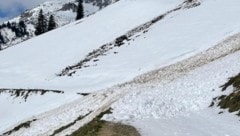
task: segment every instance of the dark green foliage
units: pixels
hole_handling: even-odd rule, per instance
[[[4,41],[4,39],[2,35],[0,31],[0,50],[2,50],[2,44],[6,43]]]
[[[216,103],[218,104],[216,105],[222,109],[226,109],[230,112],[238,112],[237,115],[240,116],[240,74],[237,74],[239,75],[229,78],[229,79],[225,84],[220,87],[222,87],[222,91],[225,91],[228,87],[233,86],[234,88],[234,90],[228,95],[223,95],[213,99],[213,103],[215,104]]]
[[[4,43],[4,39],[0,31],[0,44],[3,44]]]
[[[20,21],[19,23],[13,22],[10,23],[9,21],[7,24],[4,24],[0,25],[0,32],[1,30],[1,29],[8,28],[6,29],[11,29],[11,31],[15,33],[16,37],[22,37],[26,35],[28,35],[27,29],[24,21]],[[0,37],[0,44],[5,44],[5,42],[2,34]]]
[[[22,37],[26,35],[28,35],[27,29],[25,24],[24,21],[20,21],[18,24],[14,22],[9,25],[10,26],[9,29],[11,29],[14,33],[15,31],[16,37]]]
[[[2,25],[2,28],[8,27],[7,26],[4,22]]]
[[[20,30],[18,28],[17,24],[14,22],[12,22],[11,25],[12,26],[8,28],[11,29],[14,33],[15,31],[16,37],[21,37]]]
[[[49,19],[48,26],[48,31],[50,31],[56,28],[56,23],[53,15],[51,15]]]
[[[112,109],[110,109],[108,110],[104,112],[103,112],[95,118],[90,122],[82,127],[78,130],[71,134],[70,136],[97,136],[97,134],[101,128],[102,126],[102,125],[106,122],[100,119],[106,114],[112,113],[111,112],[110,110]]]
[[[38,21],[36,27],[35,35],[40,35],[46,32],[47,32],[47,22],[46,18],[43,14],[43,10],[41,9],[38,16]]]
[[[48,31],[55,29],[57,26],[57,24],[56,23],[53,15],[50,15],[48,23],[47,24],[47,20],[46,18],[43,14],[43,10],[40,10],[38,18],[38,21],[36,27],[35,35],[40,35]]]
[[[3,35],[1,32],[2,32],[2,29],[9,29],[13,32],[15,33],[16,37],[16,38],[20,38],[26,36],[24,35],[28,35],[27,29],[25,24],[24,21],[20,21],[19,23],[13,22],[7,22],[7,24],[3,23],[1,26],[0,24],[0,50],[4,49],[2,48],[3,44],[5,44],[10,40],[7,37],[7,35]]]
[[[240,89],[240,72],[237,76],[229,78],[228,82],[221,86],[222,87],[222,91],[225,91],[228,87],[232,85],[233,87],[238,88]]]
[[[70,136],[106,136],[140,136],[140,135],[134,127],[126,125],[119,123],[114,123],[102,120],[100,119],[106,114],[111,114],[111,109],[106,110],[108,111],[103,112],[98,116],[92,120],[92,121],[82,127],[78,130],[71,134]]]
[[[8,29],[9,28],[11,28],[11,25],[9,21],[7,24]]]
[[[84,16],[84,10],[82,2],[82,0],[78,0],[78,4],[77,13],[76,20],[82,19]]]
[[[22,36],[23,35],[28,35],[28,34],[27,30],[26,25],[24,22],[25,21],[20,21],[19,24],[19,28],[18,28]]]
[[[238,90],[239,91],[234,91],[234,92],[227,96],[225,96],[219,97],[219,101],[218,106],[223,109],[228,109],[229,112],[234,112],[239,111],[240,113],[240,91]]]

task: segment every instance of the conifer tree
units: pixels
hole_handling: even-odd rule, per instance
[[[11,26],[10,22],[7,22],[7,27],[10,28],[11,28]]]
[[[84,10],[82,2],[82,0],[78,0],[77,14],[76,20],[82,19],[84,16]]]
[[[0,50],[2,50],[2,44],[4,44],[4,39],[0,31]]]
[[[27,28],[26,27],[26,23],[25,25],[24,21],[20,21],[19,24],[19,30],[22,35],[28,35]]]
[[[7,26],[4,22],[2,25],[2,28],[8,27]]]
[[[56,28],[56,23],[53,15],[52,14],[49,18],[48,27],[48,31],[50,31]]]
[[[38,16],[38,22],[37,22],[35,34],[38,35],[45,33],[47,30],[47,21],[44,15],[43,14],[43,10],[41,9]]]

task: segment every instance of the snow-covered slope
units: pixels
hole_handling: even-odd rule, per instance
[[[16,44],[31,38],[34,37],[35,26],[37,22],[37,18],[40,10],[41,8],[43,10],[43,14],[48,18],[52,15],[54,16],[58,27],[68,24],[71,22],[75,21],[76,18],[77,2],[76,0],[51,0],[41,4],[34,8],[26,11],[19,16],[3,23],[7,24],[6,23],[8,22],[13,23],[13,22],[17,23],[20,21],[24,21],[26,24],[29,35],[24,37],[17,37],[13,34],[8,34],[13,32],[12,31],[11,29],[0,29],[0,31],[2,34],[4,38],[5,42],[2,46],[2,49]],[[109,5],[117,1],[118,0],[105,0],[101,1],[97,0],[83,0],[84,12],[84,16],[88,16]]]
[[[84,59],[87,54],[105,44],[113,41],[118,37],[132,29],[178,6],[182,2],[178,0],[168,1],[167,0],[159,1],[152,0],[148,1],[141,0],[135,1],[127,1],[129,0],[120,2],[108,7],[101,11],[89,17],[56,30],[27,41],[0,53],[0,59],[5,60],[0,71],[1,76],[0,78],[9,78],[5,82],[1,82],[0,85],[5,88],[44,88],[48,89],[53,88],[59,90],[66,90],[75,91],[79,89],[93,91],[92,89],[101,88],[113,85],[117,83],[126,81],[145,71],[141,71],[132,73],[132,71],[138,71],[139,65],[143,62],[136,63],[136,65],[129,68],[127,73],[120,73],[122,69],[120,68],[121,64],[125,67],[128,63],[117,59],[131,59],[131,56],[134,50],[122,51],[122,53],[131,53],[126,55],[121,55],[117,54],[111,61],[115,61],[119,63],[110,63],[107,61],[99,61],[99,66],[95,67],[90,67],[85,69],[79,70],[80,74],[76,74],[72,77],[63,76],[63,78],[55,75],[59,73],[66,67],[76,63]],[[124,46],[121,48],[116,48],[116,50],[126,50],[127,47],[130,48],[136,47],[137,50],[142,48],[132,45],[134,46]],[[102,68],[101,63],[107,64]],[[9,73],[16,75],[9,77]],[[133,62],[132,60],[128,60],[128,62]],[[140,40],[144,38],[143,35]],[[139,53],[139,55],[144,56]]]
[[[213,47],[232,35],[240,32],[239,2],[235,0],[204,0],[200,1],[164,0],[122,0],[80,21],[75,22],[58,29],[42,35],[0,52],[0,88],[37,88],[59,90],[64,90],[64,97],[68,100],[64,102],[60,99],[50,101],[51,96],[46,96],[49,104],[55,105],[51,107],[45,107],[43,100],[36,103],[29,101],[30,105],[29,110],[36,111],[34,105],[38,105],[36,113],[32,112],[27,115],[32,116],[66,103],[78,97],[76,93],[94,93],[89,96],[81,98],[71,104],[39,116],[35,116],[38,120],[33,123],[31,128],[21,130],[14,135],[49,135],[56,129],[76,119],[79,115],[83,116],[88,112],[92,112],[91,116],[82,122],[77,123],[71,129],[64,131],[62,135],[67,134],[81,126],[99,113],[128,92],[134,91],[113,105],[113,114],[106,119],[122,121],[130,120],[130,122],[159,118],[164,120],[167,118],[180,117],[184,114],[193,113],[189,120],[193,122],[201,117],[194,112],[204,112],[215,93],[208,91],[216,88],[229,76],[236,73],[239,64],[234,65],[234,69],[227,73],[223,73],[233,64],[231,60],[239,56],[239,51],[235,57],[225,57],[223,63],[229,66],[225,68],[218,59],[239,50],[239,35],[229,41],[227,45]],[[0,131],[3,131],[15,122],[25,120],[27,116],[20,116],[16,119],[9,120],[13,115],[5,115],[4,117],[0,116],[3,126]],[[170,70],[170,75],[165,75],[158,71],[154,75],[150,72],[157,69],[164,71]],[[169,127],[184,121],[180,121],[169,123]],[[1,99],[12,99],[5,95],[0,95]],[[179,63],[183,60],[196,55],[198,55],[192,59]],[[189,127],[185,125],[184,135],[188,132]],[[105,89],[117,84],[122,84],[115,88]],[[96,96],[97,104],[92,107],[88,105],[93,104]],[[227,132],[234,136],[235,132],[231,133],[226,128],[223,134]],[[5,103],[0,103],[0,112],[4,107]],[[164,78],[169,78],[168,82],[162,84]],[[171,68],[172,64],[178,64],[178,67]],[[211,72],[197,76],[207,70]],[[215,129],[222,128],[213,123]],[[202,135],[200,131],[196,131],[195,135]],[[144,73],[143,77],[134,78]],[[171,136],[173,131],[165,134]],[[26,109],[18,109],[18,113]],[[210,83],[206,79],[207,78],[212,79]],[[12,104],[17,107],[22,104]],[[186,69],[191,65],[193,69]],[[218,67],[223,68],[215,72]],[[15,112],[15,108],[8,111]],[[223,122],[231,121],[227,118]],[[137,126],[144,130],[144,126]],[[213,134],[212,130],[207,136]],[[178,136],[184,136],[180,132]],[[193,61],[195,63],[184,63]],[[134,79],[132,82],[124,83]],[[159,122],[155,124],[164,125]],[[201,80],[201,84],[197,84]]]
[[[221,90],[220,86],[224,84],[228,78],[237,75],[239,72],[240,63],[236,60],[240,55],[240,51],[238,50],[237,52],[199,67],[200,68],[193,69],[189,72],[185,73],[185,67],[176,67],[174,68],[183,70],[176,73],[181,73],[180,77],[176,78],[167,84],[164,84],[164,80],[172,77],[163,77],[155,82],[149,82],[144,85],[140,85],[136,88],[132,88],[133,91],[113,105],[113,114],[105,118],[109,120],[120,121],[127,121],[140,129],[145,136],[157,136],[161,134],[168,136],[176,135],[177,136],[184,136],[187,134],[193,136],[204,136],[221,135],[238,136],[239,132],[239,118],[234,113],[229,115],[227,110],[222,114],[218,113],[222,110],[209,108],[210,105],[213,99],[221,94]],[[236,45],[239,49],[239,35],[238,36],[238,40],[234,39],[228,42],[225,41],[225,47],[229,44],[232,46]],[[206,58],[202,58],[201,61],[206,61]],[[211,53],[207,56],[211,57]],[[188,64],[190,67],[192,64]]]
[[[0,85],[5,88],[39,88],[65,90],[70,90],[75,91],[79,89],[87,91],[109,87],[115,84],[133,79],[135,76],[180,60],[207,49],[228,36],[239,31],[238,17],[228,16],[237,12],[236,4],[229,4],[232,10],[214,10],[213,9],[210,15],[208,9],[215,5],[219,7],[223,7],[227,4],[217,1],[207,1],[198,7],[190,9],[184,9],[170,14],[163,19],[152,26],[145,33],[141,31],[125,41],[127,43],[120,47],[116,47],[108,51],[105,56],[100,56],[94,60],[89,61],[71,77],[65,76],[57,76],[65,67],[73,65],[85,59],[89,53],[107,43],[110,43],[120,36],[125,34],[130,30],[178,6],[182,1],[177,0],[169,1],[154,1],[156,0],[146,1],[139,0],[137,1],[127,1],[119,2],[79,22],[71,24],[57,30],[25,42],[5,51],[0,54],[0,58],[3,65],[0,71],[1,79],[10,79],[2,81]],[[200,14],[207,14],[202,16],[197,16]],[[9,77],[9,71],[13,76]],[[208,30],[208,35],[204,34]],[[220,11],[224,13],[219,15]],[[106,20],[102,21],[103,17]]]
[[[68,95],[63,97],[71,98],[73,93],[75,96],[77,92],[94,91],[89,89],[96,89],[114,85],[116,81],[107,83],[103,83],[106,81],[100,81],[104,78],[109,79],[100,73],[93,73],[87,78],[88,72],[85,73],[85,76],[67,77],[59,77],[55,75],[67,66],[75,63],[82,59],[90,52],[106,43],[113,41],[116,38],[130,30],[150,20],[155,17],[164,13],[179,5],[182,1],[157,1],[153,0],[149,1],[139,0],[141,1],[121,1],[113,5],[108,7],[101,11],[80,21],[76,22],[35,38],[29,40],[11,48],[4,50],[0,53],[1,60],[5,60],[1,66],[0,75],[5,83],[2,82],[0,86],[4,88],[53,88],[63,90],[69,92],[65,90],[74,91]],[[1,130],[10,126],[14,121],[17,122],[27,118],[23,116],[9,120],[13,116],[7,115],[0,120],[4,120]],[[31,106],[30,110],[35,106],[37,107],[38,111],[45,112],[46,110],[44,103],[45,99],[40,99],[36,105],[34,102],[28,101]],[[56,106],[64,102],[53,99],[52,102],[48,101],[49,104]],[[20,103],[13,103],[12,107],[21,107]],[[12,97],[7,97],[3,94],[2,99],[12,99]],[[21,110],[17,110],[16,114],[21,113]],[[0,106],[4,111],[4,106]],[[34,115],[34,113],[29,113],[30,114]],[[14,70],[17,73],[13,73]],[[90,86],[86,84],[88,82]],[[13,108],[12,111],[16,111]]]

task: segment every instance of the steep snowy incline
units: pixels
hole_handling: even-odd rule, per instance
[[[164,0],[160,1],[155,0],[145,1],[144,0],[130,1],[127,0],[118,2],[91,16],[79,22],[68,25],[60,29],[41,36],[23,43],[16,47],[0,53],[0,60],[2,64],[0,67],[0,79],[3,79],[0,86],[7,88],[39,88],[63,90],[82,91],[91,91],[107,87],[130,80],[139,75],[147,72],[173,63],[186,58],[215,45],[223,39],[240,31],[240,27],[238,14],[239,10],[238,6],[240,2],[232,0],[230,1],[216,1],[204,0],[200,6],[188,9],[184,9],[173,12],[154,24],[145,31],[141,31],[127,40],[123,41],[123,45],[109,51],[89,62],[81,69],[77,70],[75,74],[71,77],[64,76],[60,77],[55,76],[68,66],[75,64],[84,59],[87,54],[105,44],[113,41],[120,36],[139,25],[144,23],[172,9],[176,8],[180,1],[177,0],[169,1]],[[14,75],[9,78],[9,74]],[[226,6],[230,8],[223,8]],[[99,22],[96,26],[96,22]]]
[[[48,88],[63,90],[66,92],[92,92],[102,88],[105,89],[113,85],[122,83],[128,81],[141,74],[173,64],[196,54],[216,45],[224,39],[236,33],[240,32],[240,19],[239,10],[240,1],[232,0],[203,0],[200,6],[189,8],[180,9],[165,16],[148,28],[141,31],[129,38],[124,37],[126,40],[119,42],[120,47],[116,47],[106,52],[102,56],[98,56],[92,61],[87,61],[84,68],[76,69],[76,73],[71,76],[64,76],[60,77],[56,75],[69,65],[73,65],[84,59],[86,55],[97,49],[104,44],[113,42],[116,38],[125,34],[137,26],[147,22],[156,17],[176,8],[183,1],[173,0],[148,0],[125,0],[110,6],[94,15],[77,22],[28,41],[10,49],[0,52],[0,86],[10,88]],[[229,76],[236,74],[238,71],[239,63],[231,63],[239,57],[239,52],[234,54],[218,60],[204,66],[189,73],[185,76],[181,77],[166,85],[152,84],[144,86],[133,86],[137,84],[129,84],[128,88],[124,88],[125,84],[119,87],[120,89],[111,88],[104,92],[96,92],[78,100],[69,107],[68,105],[53,111],[36,117],[39,120],[35,121],[29,129],[22,129],[14,134],[19,135],[32,135],[28,132],[43,134],[49,134],[63,125],[69,124],[80,115],[85,115],[85,111],[99,111],[106,105],[108,106],[127,92],[134,91],[134,93],[128,95],[115,104],[112,118],[120,121],[131,120],[139,120],[149,118],[153,119],[158,118],[164,119],[187,114],[188,113],[202,110],[208,106],[211,99],[218,93],[211,90],[216,88]],[[224,46],[227,50],[211,50],[214,55],[219,54],[212,61],[227,54],[239,50],[239,35],[228,42],[234,44],[234,51],[227,48],[232,46]],[[96,100],[92,97],[99,97],[98,105],[94,105]],[[27,116],[23,116],[14,121],[25,120]],[[74,125],[81,126],[84,122],[80,121]],[[210,63],[212,56],[205,55]],[[38,112],[46,110],[46,107],[41,107]],[[8,125],[12,123],[6,120],[2,122]],[[211,79],[211,82],[198,82],[201,81],[206,81],[207,78]],[[5,115],[6,118],[11,118],[13,115]],[[232,70],[226,72],[225,66]],[[175,69],[181,71],[182,66]],[[4,106],[0,104],[0,111]],[[219,53],[214,54],[214,51],[219,51]],[[30,111],[35,107],[29,107]],[[39,106],[42,102],[35,104]],[[90,103],[85,103],[85,101],[90,101]],[[195,118],[190,118],[191,122]],[[76,129],[76,126],[70,126]],[[210,69],[209,73],[205,72]],[[178,122],[174,122],[171,126]]]
[[[103,56],[96,58],[97,62],[90,62],[85,65],[89,68],[83,68],[77,71],[73,76],[73,78],[78,79],[84,87],[88,86],[87,89],[100,84],[103,86],[108,86],[110,82],[118,83],[124,81],[130,80],[134,77],[151,70],[165,66],[189,57],[201,51],[203,51],[217,44],[227,37],[240,31],[239,16],[238,12],[240,11],[238,6],[240,2],[232,0],[231,2],[227,1],[212,1],[205,1],[199,6],[194,8],[181,10],[174,13],[170,14],[149,28],[147,32],[143,32],[138,34],[133,38],[128,41],[124,41],[125,44],[106,53]],[[92,76],[92,73],[99,73],[96,75]],[[68,80],[69,82],[73,82],[73,80]],[[229,7],[226,10],[225,6]]]
[[[162,77],[153,82],[138,84],[138,79],[134,81],[91,94],[70,104],[61,107],[57,109],[33,118],[37,120],[32,123],[30,128],[26,129],[21,129],[18,131],[13,133],[13,135],[52,134],[54,130],[70,123],[80,115],[83,116],[87,113],[84,111],[92,111],[92,114],[78,121],[73,125],[61,132],[60,135],[66,135],[76,130],[85,123],[89,122],[93,118],[110,106],[114,102],[126,94],[128,94],[125,98],[121,99],[115,104],[112,106],[114,114],[106,119],[121,121],[125,121],[129,122],[141,130],[141,133],[145,136],[151,135],[156,136],[160,133],[169,136],[176,134],[179,136],[186,136],[183,134],[201,135],[204,133],[205,135],[218,134],[222,135],[227,134],[234,136],[239,132],[236,119],[231,117],[227,118],[224,116],[216,116],[217,112],[202,110],[209,106],[213,97],[219,94],[219,86],[224,83],[227,77],[234,75],[238,72],[240,63],[236,63],[234,60],[239,57],[239,51],[231,55],[218,59],[214,62],[207,60],[217,55],[220,56],[225,53],[220,50],[227,47],[231,50],[236,50],[234,49],[240,42],[240,35],[235,36],[230,38],[212,49],[213,52],[203,52],[187,60],[168,66],[168,70],[173,74],[169,77],[163,77],[164,73],[160,73],[156,72],[154,76]],[[189,66],[198,65],[196,61],[192,58],[196,58],[200,61],[204,61],[206,65],[196,69],[193,69],[189,72],[185,72],[185,68],[182,69],[184,71],[173,71],[172,66],[176,69],[181,69],[181,62]],[[175,74],[182,74],[178,78],[166,85],[164,81],[176,76]],[[97,107],[88,106],[90,101],[93,101],[94,104],[89,104]],[[185,129],[183,130],[176,130],[173,128],[178,128],[180,127]],[[205,127],[212,127],[205,132],[204,130]],[[226,122],[230,127],[224,127]],[[144,74],[147,78],[150,75]],[[220,70],[216,72],[216,67]],[[209,80],[204,80],[207,76]],[[207,120],[202,121],[202,117]],[[183,126],[182,122],[187,122]],[[166,127],[171,127],[168,129],[163,129]],[[222,131],[217,131],[220,127]],[[207,53],[209,57],[205,58]],[[49,122],[48,120],[54,120]]]
[[[46,96],[31,96],[27,102],[9,96],[9,94],[0,93],[0,98],[2,102],[0,105],[0,111],[5,111],[0,118],[2,121],[0,125],[0,132],[13,125],[30,117],[42,113],[55,108],[66,103],[70,102],[79,97],[76,93],[85,91],[81,83],[84,78],[88,81],[95,83],[94,90],[98,85],[102,88],[100,85],[101,81],[93,82],[96,77],[94,75],[98,76],[99,73],[92,73],[91,78],[81,77],[83,79],[67,77],[62,77],[60,81],[57,80],[56,74],[60,72],[65,67],[75,63],[84,58],[86,54],[104,44],[114,40],[115,38],[140,25],[150,20],[155,17],[164,13],[180,4],[183,1],[173,0],[172,1],[164,0],[159,1],[153,0],[146,1],[144,0],[133,1],[129,0],[125,0],[114,4],[93,15],[86,18],[80,21],[76,22],[30,40],[8,49],[0,52],[0,59],[2,62],[0,65],[0,88],[56,88],[55,89],[60,88],[66,92],[62,95],[46,94]],[[66,91],[70,88],[74,91],[73,93]],[[107,85],[110,86],[116,83],[114,82]],[[45,105],[47,101],[49,105]],[[7,114],[8,112],[13,114]]]
[[[161,134],[164,136],[173,136],[171,135],[182,136],[188,135],[193,136],[206,136],[219,135],[223,136],[227,135],[232,136],[238,136],[240,130],[238,129],[239,125],[239,117],[236,116],[237,113],[229,114],[227,110],[222,113],[224,114],[219,114],[220,109],[210,109],[210,105],[214,97],[222,95],[220,86],[226,83],[229,77],[236,76],[239,72],[240,63],[238,59],[240,55],[240,51],[238,51],[229,55],[209,63],[184,74],[180,77],[167,84],[163,84],[164,80],[156,80],[159,82],[140,84],[134,88],[132,86],[132,92],[127,95],[114,104],[112,105],[113,113],[111,116],[105,116],[105,119],[113,121],[117,121],[130,123],[137,127],[144,136],[157,136]],[[232,43],[239,45],[239,37],[237,42],[233,39]],[[202,61],[204,61],[203,57]]]
[[[27,10],[19,16],[3,23],[7,24],[7,22],[10,22],[10,24],[14,25],[14,23],[19,23],[20,21],[24,21],[26,25],[27,29],[28,35],[22,36],[16,36],[15,33],[11,34],[12,30],[8,27],[1,28],[0,31],[2,33],[4,40],[4,44],[1,45],[1,49],[5,49],[12,46],[31,38],[35,36],[34,31],[35,33],[35,26],[37,23],[38,16],[39,12],[42,8],[43,12],[44,16],[45,15],[47,19],[52,15],[54,16],[57,27],[61,27],[62,26],[70,23],[74,21],[75,21],[76,17],[77,5],[77,1],[75,0],[50,0],[45,2],[30,10]],[[92,14],[93,14],[103,8],[117,1],[118,0],[105,0],[101,1],[95,0],[83,0],[84,14],[85,18],[86,17]]]
[[[116,3],[91,16],[80,21],[63,27],[59,29],[40,36],[20,44],[10,49],[0,52],[0,60],[2,63],[0,66],[0,79],[1,81],[0,86],[5,88],[48,88],[48,87],[57,89],[58,88],[75,90],[80,89],[84,86],[78,85],[83,78],[87,81],[93,81],[98,75],[86,77],[82,77],[82,79],[63,77],[61,81],[57,81],[52,78],[56,78],[56,74],[61,71],[65,67],[75,63],[84,58],[87,54],[93,50],[125,33],[133,28],[146,22],[157,16],[162,14],[169,10],[174,8],[182,2],[178,0],[148,0],[150,1],[140,0],[133,1],[129,0],[125,0]],[[67,87],[59,87],[59,85],[64,83]],[[71,84],[63,82],[68,81],[73,83]],[[101,83],[99,80],[98,83],[94,82],[97,84]],[[71,81],[72,78],[75,82]],[[98,76],[104,76],[103,74]]]
[[[119,36],[138,25],[166,12],[160,13],[159,6],[154,6],[157,4],[162,4],[167,1],[154,1],[156,0],[146,1],[139,0],[137,1],[122,1],[108,7],[102,11],[84,20],[79,24],[72,24],[27,42],[11,50],[2,53],[0,59],[5,58],[9,62],[3,61],[5,68],[0,68],[1,79],[8,75],[7,71],[16,71],[13,77],[6,77],[12,79],[3,81],[0,85],[4,87],[25,88],[39,88],[80,91],[92,91],[96,89],[100,89],[130,80],[139,75],[147,72],[173,63],[186,58],[215,45],[223,39],[231,35],[240,31],[240,27],[238,15],[239,9],[237,6],[240,2],[232,0],[231,2],[223,1],[205,1],[198,7],[176,11],[168,15],[145,31],[139,33],[135,35],[128,41],[124,41],[125,44],[118,48],[113,49],[101,56],[95,59],[96,62],[87,62],[86,67],[79,70],[71,77],[56,77],[55,74],[58,74],[61,70],[69,65],[75,64],[84,59],[87,54],[103,45],[112,41]],[[3,54],[14,54],[16,49],[18,49],[26,54],[6,55]],[[119,7],[125,7],[120,10],[112,12],[117,15],[109,14],[109,12]],[[20,62],[12,58],[16,56],[26,61]],[[39,44],[42,39],[47,43],[43,45]],[[106,22],[100,21],[103,18],[109,18]],[[30,56],[39,56],[33,61]],[[96,22],[98,19],[99,25],[90,24]],[[56,40],[55,36],[64,38]],[[223,8],[227,5],[231,10]],[[143,7],[148,8],[139,12]],[[127,15],[122,11],[129,12]],[[74,33],[70,36],[67,35],[71,33]]]
[[[138,75],[176,62],[182,60],[216,45],[224,39],[240,31],[239,16],[237,13],[240,11],[238,6],[240,2],[232,0],[231,2],[227,1],[212,1],[205,1],[199,6],[194,8],[177,11],[167,16],[149,28],[147,32],[143,32],[136,35],[128,41],[126,40],[124,45],[118,48],[116,48],[95,59],[98,62],[90,62],[85,65],[90,67],[79,69],[73,76],[73,80],[68,80],[69,82],[74,82],[74,80],[78,78],[84,88],[89,88],[101,85],[103,87],[108,85],[113,82],[117,83],[129,80]],[[97,75],[93,75],[90,73],[97,73]],[[225,9],[225,5],[230,8]],[[212,9],[214,10],[207,10]]]

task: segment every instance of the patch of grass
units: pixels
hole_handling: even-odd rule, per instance
[[[228,95],[224,95],[214,98],[212,104],[210,105],[211,107],[213,103],[214,104],[218,104],[216,105],[222,109],[227,109],[230,113],[234,112],[238,112],[237,115],[240,116],[240,74],[237,74],[239,75],[229,78],[229,79],[225,84],[220,87],[222,87],[222,91],[225,91],[228,87],[233,86],[234,88],[233,92]]]
[[[225,96],[219,97],[219,101],[218,106],[223,109],[228,109],[229,112],[233,112],[240,111],[240,91],[238,90],[236,91],[235,91],[229,95],[227,96]]]
[[[125,125],[118,123],[114,123],[101,120],[101,119],[105,114],[109,114],[111,113],[110,109],[106,111],[101,113],[100,115],[93,119],[93,120],[70,135],[71,136],[140,136],[140,135],[135,128],[131,126]]]
[[[232,85],[234,87],[238,89],[240,89],[240,72],[238,75],[233,77],[229,78],[228,82],[221,86],[223,92],[224,91],[228,88],[228,87]]]
[[[106,114],[112,113],[111,112],[110,110],[112,109],[110,109],[108,110],[104,112],[103,112],[95,118],[90,122],[82,127],[78,130],[71,134],[70,136],[97,136],[97,134],[101,128],[102,126],[105,122],[106,121],[102,121],[101,118]]]
[[[97,136],[140,136],[140,135],[137,130],[133,127],[128,125],[126,125],[119,123],[105,122],[99,132]]]

